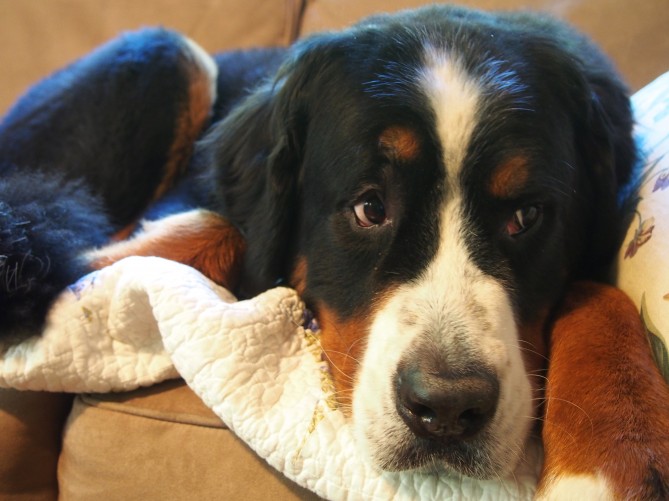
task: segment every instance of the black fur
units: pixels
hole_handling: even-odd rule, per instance
[[[162,180],[180,116],[185,110],[190,75],[184,56],[184,40],[179,34],[160,29],[147,29],[125,34],[38,83],[21,98],[0,123],[0,337],[39,332],[49,306],[58,293],[91,270],[82,255],[85,251],[108,243],[112,235],[141,216],[152,219],[203,205],[210,198],[195,180],[198,170],[194,165],[185,180],[151,206],[151,196]],[[218,55],[219,63],[226,65],[219,73],[219,99],[212,114],[214,120],[219,118],[252,89],[260,78],[279,64],[285,49],[249,51]]]
[[[475,232],[470,237],[470,247],[484,270],[505,280],[516,293],[519,316],[525,320],[557,301],[570,279],[602,277],[619,244],[621,229],[616,194],[628,179],[635,159],[631,112],[626,89],[606,59],[586,38],[564,25],[530,14],[489,14],[456,8],[432,7],[398,16],[377,16],[343,32],[315,36],[298,44],[276,77],[247,100],[211,132],[202,146],[210,155],[218,208],[242,228],[249,244],[243,284],[250,295],[288,278],[298,256],[310,263],[305,297],[313,303],[325,303],[345,318],[392,282],[411,281],[435,252],[437,209],[439,205],[440,151],[431,134],[434,129],[432,114],[413,79],[425,41],[459,53],[469,72],[491,82],[481,121],[466,162],[466,182]],[[511,152],[525,152],[531,159],[535,189],[546,212],[540,229],[512,242],[499,236],[499,228],[518,206],[535,201],[528,198],[503,202],[482,197],[492,167]],[[351,207],[365,184],[380,185],[399,212],[393,229],[359,233],[350,222]],[[374,142],[383,127],[394,124],[411,125],[425,138],[422,155],[406,168],[390,168]],[[521,81],[514,89],[504,85],[506,71],[514,71]]]
[[[125,226],[147,208],[147,196],[161,183],[170,145],[174,142],[175,123],[186,96],[188,80],[183,68],[182,39],[179,35],[163,30],[147,30],[124,35],[42,81],[29,90],[9,112],[0,125],[0,175],[6,176],[8,171],[29,171],[54,172],[65,179],[83,179],[91,191],[102,200],[105,210],[115,227]]]
[[[163,30],[149,30],[124,35],[37,84],[22,97],[0,123],[0,337],[21,330],[29,333],[39,330],[51,301],[59,291],[89,271],[81,253],[106,243],[114,231],[128,223],[146,208],[150,194],[160,182],[169,147],[173,140],[175,120],[186,92],[187,77],[180,68],[182,37]]]
[[[377,16],[342,32],[314,36],[289,49],[220,55],[219,100],[213,111],[217,123],[199,145],[189,173],[151,217],[203,204],[228,216],[242,231],[248,243],[241,293],[249,296],[288,279],[299,257],[308,261],[305,296],[312,303],[325,304],[344,317],[353,313],[379,290],[417,276],[435,252],[439,225],[436,209],[446,193],[442,193],[443,165],[432,112],[415,79],[425,42],[460,53],[468,72],[486,81],[485,112],[467,157],[465,183],[473,228],[469,243],[482,269],[505,280],[515,292],[521,318],[555,302],[567,280],[591,275],[614,255],[620,231],[615,194],[628,177],[635,155],[631,135],[632,118],[625,88],[601,54],[587,40],[563,25],[527,14],[494,15],[441,6],[393,16]],[[15,248],[16,234],[0,233],[0,255],[14,263],[27,254],[51,261],[51,269],[63,269],[61,278],[30,281],[44,311],[53,292],[81,273],[76,257],[79,249],[95,244],[143,211],[161,173],[185,85],[177,59],[180,40],[167,32],[153,31],[124,37],[36,87],[8,116],[0,129],[0,152],[5,190],[27,171],[65,171],[60,179],[82,178],[94,198],[98,196],[112,224],[106,224],[88,194],[70,198],[71,204],[83,207],[90,221],[66,220],[53,226],[78,232],[84,223],[89,227],[61,262],[60,243]],[[520,200],[498,201],[481,194],[492,167],[514,150],[529,155],[535,191],[543,190],[544,220],[538,229],[511,243],[498,230],[519,205],[535,202],[529,195]],[[396,223],[389,228],[360,231],[350,210],[363,190],[371,185],[383,191]],[[407,125],[421,136],[420,155],[401,166],[379,149],[378,136],[388,125]],[[17,297],[2,291],[0,302],[14,301],[16,314],[0,310],[1,330],[33,320]],[[4,214],[17,214],[21,204],[41,198],[37,190],[4,204]],[[508,86],[505,77],[511,71],[519,77],[519,84]],[[70,197],[66,183],[52,190]]]
[[[41,325],[51,302],[56,294],[89,271],[85,262],[77,257],[84,251],[102,244],[109,238],[105,232],[109,224],[101,209],[99,200],[92,195],[82,181],[66,181],[56,176],[46,176],[39,172],[13,174],[0,179],[0,318],[1,326],[0,335],[9,334],[18,328],[27,333],[35,332]]]

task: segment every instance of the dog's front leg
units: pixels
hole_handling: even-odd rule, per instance
[[[552,333],[543,436],[545,451],[545,462],[537,494],[539,500],[589,499],[617,499],[656,500],[669,498],[669,389],[654,363],[645,331],[635,307],[626,295],[613,287],[590,283],[579,283],[572,288],[557,318]]]
[[[215,282],[231,290],[236,287],[239,279],[246,246],[243,238],[237,229],[225,218],[213,212],[201,209],[172,215],[156,221],[144,222],[140,231],[130,239],[117,242],[87,253],[86,257],[93,269],[99,269],[130,256],[156,256],[179,262],[193,267]]]

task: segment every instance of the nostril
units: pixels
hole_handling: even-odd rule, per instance
[[[476,408],[468,409],[462,412],[458,418],[457,422],[458,426],[462,431],[464,435],[468,435],[475,434],[483,428],[490,418],[490,409],[487,410],[480,408]]]
[[[474,435],[484,427],[490,416],[488,412],[480,408],[467,409],[458,415],[451,417],[449,411],[438,413],[434,410],[426,406],[420,405],[410,410],[420,422],[421,427],[430,435],[439,436],[459,436],[463,438]]]
[[[425,437],[436,436],[442,434],[442,423],[435,411],[429,407],[415,402],[410,399],[400,399],[397,406],[399,414],[402,418],[416,435]]]
[[[435,435],[440,433],[442,425],[435,411],[424,405],[417,404],[411,409],[408,410],[414,414],[417,419],[424,430],[431,434]]]

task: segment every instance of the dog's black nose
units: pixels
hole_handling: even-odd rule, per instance
[[[463,375],[441,374],[415,367],[404,367],[399,369],[396,375],[396,399],[398,412],[409,427],[416,435],[423,438],[441,440],[464,440],[474,436],[483,429],[495,414],[499,397],[499,382],[492,373],[485,371],[469,372]]]

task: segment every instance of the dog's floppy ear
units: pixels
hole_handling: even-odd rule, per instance
[[[603,279],[609,271],[610,262],[621,244],[625,229],[622,211],[623,193],[630,181],[637,157],[637,152],[632,132],[634,121],[627,89],[607,61],[587,61],[584,70],[586,78],[585,99],[586,119],[580,132],[581,138],[579,145],[584,162],[588,188],[590,195],[588,203],[591,214],[588,246],[585,260],[581,265],[589,275],[593,272]]]
[[[623,236],[623,228],[619,196],[629,181],[636,161],[636,149],[632,134],[633,117],[627,88],[608,59],[587,38],[565,26],[550,23],[541,35],[539,44],[542,55],[535,60],[547,78],[550,92],[560,100],[552,106],[568,114],[572,122],[573,140],[579,165],[570,165],[578,177],[577,202],[573,216],[574,220],[586,221],[582,234],[569,236],[574,240],[572,247],[580,249],[577,274],[595,278],[605,278],[612,260]],[[554,37],[546,38],[545,33],[551,30]]]
[[[293,50],[274,78],[260,87],[234,108],[228,116],[215,126],[199,146],[199,162],[204,162],[207,173],[205,177],[210,192],[213,187],[214,206],[240,229],[247,243],[240,293],[246,296],[254,295],[283,281],[290,272],[292,246],[299,215],[298,181],[300,172],[305,131],[308,125],[309,98],[318,79],[310,77],[320,63],[314,61],[313,55],[323,43],[304,43]]]

